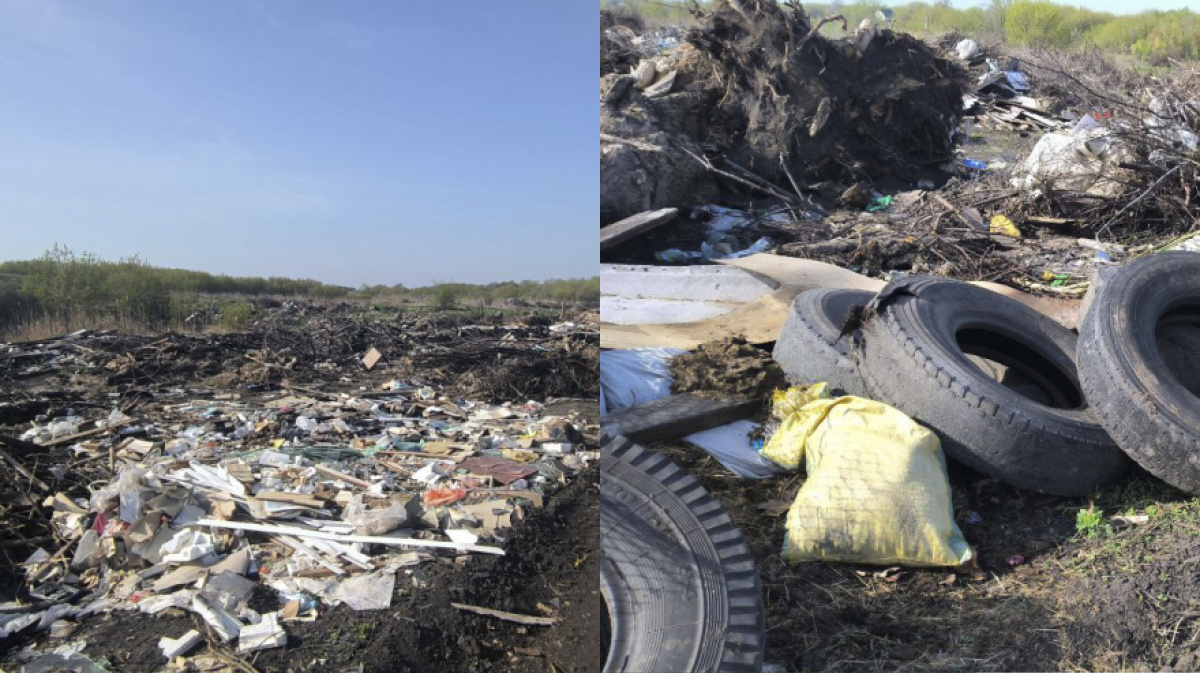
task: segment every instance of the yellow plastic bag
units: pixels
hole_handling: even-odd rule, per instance
[[[1021,238],[1022,234],[1010,218],[1003,215],[996,215],[991,219],[990,228],[990,233],[1004,235],[1015,238]]]
[[[808,475],[787,515],[783,557],[790,562],[816,560],[911,566],[956,566],[971,560],[972,552],[954,521],[945,461],[937,436],[898,410],[882,403],[853,396],[830,398],[823,384],[807,388],[793,388],[775,394],[773,412],[783,423],[762,450],[762,455],[786,468],[796,469],[803,457]]]

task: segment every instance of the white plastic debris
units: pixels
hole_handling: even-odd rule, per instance
[[[462,529],[446,529],[445,534],[454,542],[466,545],[474,545],[479,541],[479,537],[469,531]]]
[[[761,479],[773,476],[783,471],[777,465],[762,457],[752,445],[749,435],[760,426],[752,422],[744,420],[685,436],[684,440],[703,449],[718,459],[721,464],[734,473],[740,476],[753,479]]]
[[[395,585],[395,577],[393,573],[382,571],[360,574],[340,581],[323,597],[332,604],[343,603],[355,611],[386,609],[390,607]]]
[[[963,39],[956,44],[955,49],[957,55],[960,60],[969,60],[978,54],[980,50],[977,41],[970,39]]]
[[[239,640],[237,650],[239,654],[285,646],[287,639],[286,633],[278,623],[278,614],[273,612],[262,615],[262,619],[256,624],[242,626],[239,635]]]
[[[192,605],[193,611],[200,615],[213,629],[220,638],[222,643],[228,643],[238,636],[242,628],[241,622],[220,608],[212,605],[202,596],[196,595],[193,600]]]
[[[212,536],[206,533],[191,529],[186,529],[180,531],[161,547],[161,560],[170,563],[185,563],[199,559],[215,552],[214,542]]]
[[[176,639],[165,637],[160,638],[158,645],[162,651],[164,656],[169,660],[173,659],[177,656],[184,655],[197,645],[203,639],[201,634],[197,631],[193,629]]]

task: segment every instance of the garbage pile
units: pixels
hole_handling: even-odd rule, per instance
[[[278,308],[262,311],[241,331],[222,333],[163,334],[149,337],[88,329],[59,338],[0,348],[0,380],[18,381],[24,387],[84,384],[142,390],[168,382],[186,382],[196,387],[264,389],[288,380],[293,383],[337,381],[346,382],[363,373],[363,356],[374,348],[386,366],[367,368],[374,377],[399,377],[447,387],[460,394],[477,399],[546,399],[552,397],[594,397],[597,393],[595,367],[597,333],[594,317],[559,321],[536,315],[505,317],[498,314],[400,314],[387,318],[365,319],[348,304],[325,305],[290,302]]]
[[[821,35],[800,6],[753,0],[740,2],[719,1],[699,16],[700,26],[687,32],[685,43],[623,70],[632,59],[613,59],[601,79],[601,223],[606,224],[646,210],[728,202],[734,196],[774,199],[799,209],[810,208],[814,193],[832,201],[849,190],[851,198],[869,188],[871,181],[890,176],[914,184],[951,159],[966,80],[961,68],[912,36],[866,25],[845,40],[830,40]]]
[[[990,179],[953,190],[945,196],[957,206],[991,192],[987,211],[1004,214],[1018,229],[1031,233],[1042,231],[1071,234],[1120,243],[1136,238],[1150,250],[1189,230],[1199,214],[1192,195],[1197,178],[1196,161],[1200,154],[1200,73],[1183,66],[1153,77],[1107,63],[1099,55],[1038,52],[1011,58],[988,58],[979,75],[981,84],[967,102],[968,122],[991,128],[1006,127],[1032,137],[1036,142],[1022,159],[1010,166],[990,166]],[[996,68],[998,59],[1008,62],[1004,69]],[[1019,75],[1019,86],[1013,85],[1012,75]]]
[[[389,608],[397,581],[419,584],[421,563],[476,554],[504,555],[505,532],[597,459],[583,443],[581,419],[548,415],[540,402],[485,404],[424,385],[390,379],[375,389],[333,394],[294,387],[271,392],[198,394],[185,388],[158,393],[151,402],[102,413],[73,409],[58,417],[35,420],[18,436],[0,435],[0,482],[7,540],[25,538],[20,519],[49,520],[49,535],[27,542],[37,550],[22,561],[20,600],[0,605],[0,639],[45,628],[63,638],[90,615],[118,610],[156,614],[169,609],[198,614],[216,641],[244,653],[286,645],[288,622],[315,619],[324,607],[344,604],[357,611]],[[159,642],[166,661],[191,652],[205,637],[193,630]],[[249,607],[251,595],[266,588],[276,597],[277,608],[265,611]],[[53,462],[48,472],[24,467],[38,461]],[[46,461],[50,451],[67,458]]]

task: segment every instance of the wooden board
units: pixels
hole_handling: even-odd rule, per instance
[[[675,218],[678,212],[678,208],[666,208],[661,210],[643,212],[624,219],[601,229],[600,234],[600,250],[604,251],[614,247],[632,238],[658,227]]]
[[[602,418],[601,425],[608,435],[622,435],[636,442],[643,443],[672,439],[709,429],[751,416],[764,404],[761,400],[734,397],[717,399],[684,394],[671,396],[612,413]]]

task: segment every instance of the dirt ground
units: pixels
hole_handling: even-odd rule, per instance
[[[950,475],[957,521],[978,555],[979,570],[957,574],[943,570],[906,570],[881,573],[884,568],[811,562],[792,566],[780,560],[786,510],[805,478],[792,474],[758,482],[735,477],[699,448],[665,442],[650,447],[667,453],[721,499],[746,537],[760,567],[767,612],[767,661],[790,671],[889,671],[1196,670],[1200,662],[1200,583],[1195,566],[1200,560],[1200,505],[1141,470],[1093,498],[1060,498],[1019,491],[952,463]],[[1078,512],[1093,507],[1107,515],[1096,526],[1079,528]],[[1121,527],[1108,517],[1121,514],[1149,516],[1146,523]]]

